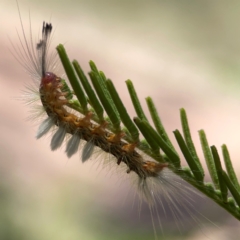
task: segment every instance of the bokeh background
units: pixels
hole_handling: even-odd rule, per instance
[[[43,20],[52,22],[55,28],[54,37],[52,44],[53,49],[59,43],[64,43],[70,57],[79,61],[85,71],[89,71],[88,60],[94,60],[99,69],[103,70],[114,82],[131,115],[135,116],[124,80],[131,79],[134,83],[145,109],[144,97],[150,96],[154,99],[163,122],[171,138],[175,142],[172,131],[180,127],[179,110],[183,106],[187,111],[194,142],[203,161],[197,130],[205,129],[210,145],[215,144],[219,150],[223,142],[227,144],[238,176],[240,177],[240,136],[240,80],[240,5],[238,0],[223,1],[191,0],[178,1],[108,0],[48,0],[20,0],[19,5],[25,28],[29,31],[29,13],[30,11],[34,38],[40,35]],[[89,240],[102,239],[154,239],[151,217],[148,207],[143,202],[141,214],[131,183],[109,169],[102,169],[100,164],[87,163],[83,165],[77,155],[68,161],[63,149],[51,153],[49,146],[50,137],[37,141],[35,137],[37,126],[25,120],[29,115],[27,107],[19,99],[25,84],[31,81],[23,69],[10,53],[12,48],[9,38],[15,45],[18,41],[16,29],[21,30],[17,6],[14,0],[0,0],[0,150],[0,239],[8,240],[77,239]],[[239,239],[240,225],[238,221],[206,198],[195,198],[195,207],[211,221],[205,221],[201,216],[197,216],[206,227],[187,221],[180,225],[180,231],[170,216],[167,221],[160,210],[160,217],[164,226],[164,236],[158,224],[156,229],[159,239]]]

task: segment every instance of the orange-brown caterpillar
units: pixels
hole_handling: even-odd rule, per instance
[[[98,125],[91,121],[92,112],[89,112],[82,116],[69,109],[68,105],[67,92],[64,92],[62,83],[60,78],[51,72],[46,72],[45,60],[46,56],[46,50],[52,29],[52,25],[47,23],[43,23],[42,38],[37,45],[37,51],[41,51],[41,63],[42,69],[41,73],[42,77],[40,82],[39,91],[42,104],[48,116],[48,118],[44,120],[40,126],[37,134],[37,138],[41,137],[49,131],[54,125],[58,126],[58,130],[54,134],[51,140],[51,149],[55,150],[61,146],[67,133],[73,136],[67,141],[66,152],[67,156],[70,157],[77,152],[81,138],[87,142],[83,148],[82,153],[82,161],[84,162],[88,160],[93,152],[94,146],[101,148],[105,152],[109,153],[115,157],[118,165],[124,162],[127,166],[127,173],[134,172],[143,180],[149,177],[158,177],[163,168],[167,167],[168,163],[160,163],[153,161],[144,160],[142,156],[135,150],[137,143],[128,143],[122,140],[123,132],[113,133],[106,129],[107,122],[105,121]]]

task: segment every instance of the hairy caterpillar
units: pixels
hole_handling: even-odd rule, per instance
[[[126,164],[128,169],[128,174],[132,171],[137,174],[141,182],[150,177],[157,177],[159,173],[164,168],[168,166],[168,164],[144,160],[140,154],[135,149],[137,143],[127,143],[121,140],[122,136],[122,132],[112,133],[106,130],[107,122],[103,121],[99,126],[91,122],[92,113],[90,111],[83,117],[78,116],[69,110],[67,106],[68,102],[66,96],[68,93],[64,92],[60,77],[56,76],[54,73],[46,71],[45,61],[48,42],[49,37],[52,29],[52,25],[47,23],[43,23],[42,38],[37,45],[37,50],[40,51],[40,59],[42,67],[42,73],[39,91],[42,104],[48,116],[48,118],[44,120],[40,126],[36,137],[39,138],[46,134],[51,128],[54,125],[58,126],[58,129],[53,136],[51,142],[51,149],[55,150],[61,146],[67,132],[73,136],[67,141],[66,152],[67,156],[70,157],[77,152],[81,138],[87,142],[84,147],[82,153],[82,162],[86,161],[91,157],[94,146],[101,148],[102,150],[111,154],[115,157],[118,165],[122,162]]]
[[[145,156],[136,150],[138,143],[133,141],[127,142],[123,139],[123,131],[113,132],[108,129],[108,121],[104,121],[97,123],[93,121],[94,112],[91,111],[81,114],[70,107],[69,104],[68,91],[65,90],[64,83],[60,77],[56,75],[52,69],[54,64],[47,62],[49,58],[47,56],[52,25],[43,23],[42,39],[38,41],[36,48],[32,42],[21,42],[25,50],[16,57],[21,58],[25,56],[24,66],[31,74],[37,76],[36,80],[40,98],[46,116],[43,122],[41,123],[37,133],[37,138],[40,138],[53,130],[53,135],[51,139],[51,149],[55,150],[62,146],[64,140],[67,140],[65,151],[69,158],[78,152],[80,144],[84,141],[81,158],[83,162],[88,161],[94,152],[94,147],[98,147],[113,156],[112,160],[118,165],[125,165],[127,169],[126,172],[129,173],[133,172],[138,178],[138,187],[140,194],[150,203],[151,209],[157,201],[161,201],[159,196],[166,198],[175,209],[173,214],[177,218],[181,215],[180,210],[184,208],[191,208],[188,203],[188,207],[184,206],[179,202],[175,203],[175,199],[171,197],[174,193],[176,199],[181,196],[181,188],[185,188],[178,179],[173,180],[173,176],[168,169],[168,163],[163,163],[157,162]],[[26,37],[23,30],[24,40]],[[162,185],[159,190],[159,185]],[[187,192],[187,189],[182,190]]]

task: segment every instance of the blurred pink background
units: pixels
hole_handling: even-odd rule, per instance
[[[131,117],[135,116],[124,80],[132,79],[144,107],[147,111],[144,97],[151,96],[156,104],[162,120],[171,138],[175,142],[172,131],[180,127],[179,109],[183,107],[187,112],[190,125],[199,155],[203,161],[197,130],[205,129],[210,145],[216,145],[220,153],[222,144],[227,144],[237,174],[240,179],[240,133],[240,32],[239,28],[240,16],[240,6],[238,1],[128,1],[82,1],[38,1],[21,1],[19,3],[25,28],[29,29],[29,13],[30,11],[33,34],[37,38],[41,31],[42,21],[51,21],[55,29],[52,47],[60,43],[64,44],[71,59],[77,59],[87,74],[89,70],[88,61],[92,59],[103,72],[113,81],[129,111]],[[32,80],[9,52],[12,48],[9,38],[14,43],[18,42],[16,29],[20,30],[20,24],[16,1],[1,0],[0,6],[0,85],[0,113],[0,202],[1,220],[0,235],[1,239],[99,239],[154,239],[150,216],[145,205],[139,218],[137,206],[133,204],[135,192],[131,187],[131,183],[108,171],[89,162],[83,165],[77,155],[68,160],[63,149],[54,152],[50,152],[49,137],[36,141],[35,136],[38,126],[25,120],[29,116],[28,109],[19,99],[25,84]],[[218,225],[220,230],[211,224],[202,230],[193,231],[187,227],[180,239],[204,239],[210,235],[210,239],[238,239],[240,223],[210,201],[205,200],[195,203],[204,215]],[[170,238],[179,240],[178,236]],[[159,234],[162,229],[156,228]],[[173,225],[173,232],[177,231]]]

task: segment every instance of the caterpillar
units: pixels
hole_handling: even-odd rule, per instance
[[[84,117],[80,117],[75,114],[70,112],[67,107],[68,101],[66,97],[68,93],[63,91],[63,85],[60,78],[51,72],[46,72],[45,67],[46,48],[48,44],[48,40],[52,29],[52,25],[44,22],[42,32],[42,39],[37,45],[37,49],[41,51],[42,56],[40,59],[42,67],[42,76],[39,91],[42,104],[48,116],[48,118],[44,120],[40,126],[37,134],[37,138],[41,137],[49,131],[53,125],[58,126],[58,129],[51,139],[51,149],[55,150],[61,146],[67,133],[73,135],[67,143],[66,150],[67,157],[70,157],[77,152],[81,138],[87,142],[84,147],[82,153],[82,162],[87,161],[91,156],[94,146],[101,148],[105,152],[112,154],[116,159],[118,166],[122,162],[126,164],[128,169],[127,172],[129,173],[132,171],[138,175],[139,179],[143,180],[149,177],[157,177],[159,173],[164,168],[169,165],[166,163],[161,163],[150,161],[145,161],[135,149],[137,143],[126,143],[121,140],[122,136],[122,132],[112,133],[106,130],[107,122],[103,121],[99,126],[91,122],[92,113],[88,112]]]
[[[51,150],[54,151],[58,149],[66,142],[65,153],[69,159],[81,149],[81,159],[83,163],[91,159],[94,153],[95,146],[112,156],[111,161],[114,161],[115,165],[125,165],[126,174],[133,173],[137,178],[137,189],[141,196],[146,200],[149,205],[150,211],[156,211],[155,206],[159,201],[161,206],[163,199],[165,199],[173,215],[177,220],[181,218],[181,210],[185,210],[189,215],[193,215],[191,209],[195,209],[191,202],[191,195],[194,191],[189,188],[184,186],[180,178],[177,178],[170,170],[170,164],[162,159],[157,161],[138,150],[139,140],[129,138],[125,138],[126,132],[121,128],[112,130],[111,122],[106,118],[95,120],[97,114],[90,107],[85,111],[80,112],[73,108],[71,104],[73,98],[75,98],[75,93],[69,90],[64,79],[56,74],[54,70],[57,55],[49,55],[49,49],[53,27],[51,23],[43,23],[41,39],[35,45],[32,41],[31,35],[29,41],[27,40],[22,21],[20,16],[22,29],[23,39],[19,38],[20,42],[20,47],[15,49],[15,54],[17,59],[34,78],[38,90],[33,90],[34,96],[38,95],[41,103],[45,118],[40,124],[36,136],[37,140],[49,133],[52,134],[50,145]],[[187,202],[186,204],[182,203],[180,198],[184,198]],[[29,100],[33,105],[36,104],[35,100]],[[196,218],[192,218],[197,222]]]

